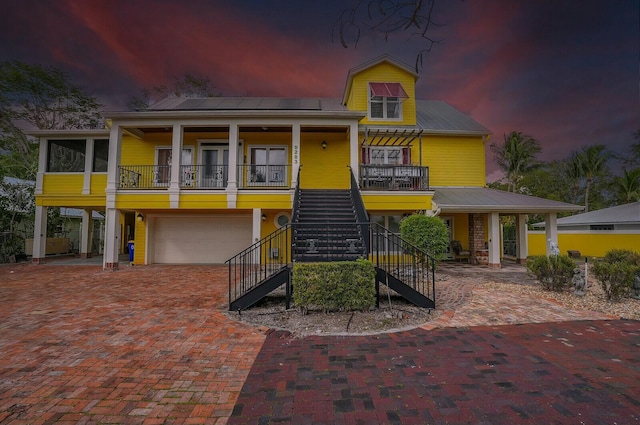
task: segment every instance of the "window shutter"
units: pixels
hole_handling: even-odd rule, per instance
[[[367,147],[362,147],[361,152],[361,160],[363,164],[368,164],[370,163],[369,156],[369,148]]]
[[[402,161],[403,165],[410,165],[411,163],[411,149],[408,147],[403,147],[402,150]]]

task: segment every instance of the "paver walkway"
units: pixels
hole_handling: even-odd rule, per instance
[[[225,423],[265,336],[252,327],[229,320],[223,313],[227,302],[227,269],[223,267],[199,266],[169,266],[125,267],[116,272],[104,272],[97,266],[62,266],[58,261],[56,265],[4,265],[0,267],[0,424],[176,424]]]
[[[640,325],[637,321],[599,320],[607,316],[567,310],[547,301],[531,297],[513,297],[507,292],[489,292],[476,285],[477,277],[493,272],[475,267],[448,280],[449,295],[443,292],[440,307],[446,309],[436,321],[410,331],[367,336],[318,336],[295,339],[285,332],[262,333],[225,316],[227,298],[227,269],[214,266],[162,266],[124,267],[118,272],[103,272],[99,266],[66,266],[59,262],[54,265],[0,265],[0,424],[222,424],[226,423],[429,424],[640,424]],[[507,269],[486,275],[497,282],[523,278],[522,269]]]

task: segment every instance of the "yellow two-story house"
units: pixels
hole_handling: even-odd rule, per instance
[[[36,189],[36,216],[33,252],[33,262],[45,260],[47,208],[71,207],[84,209],[80,254],[91,256],[91,214],[95,209],[105,214],[103,268],[117,269],[119,256],[133,247],[133,264],[176,263],[221,263],[290,221],[296,189],[349,189],[355,180],[370,222],[381,224],[391,232],[398,232],[401,218],[416,212],[443,217],[450,229],[451,238],[470,252],[471,261],[500,267],[501,256],[499,215],[515,215],[518,223],[517,260],[527,258],[526,213],[545,213],[547,218],[546,238],[557,242],[556,212],[579,210],[576,206],[486,188],[485,147],[491,131],[443,101],[417,99],[415,87],[418,76],[410,66],[385,55],[348,71],[343,98],[264,98],[252,97],[168,98],[144,110],[104,113],[107,129],[91,131],[38,131],[30,133],[40,139],[40,158]]]

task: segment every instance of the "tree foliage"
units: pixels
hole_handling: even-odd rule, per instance
[[[7,175],[33,180],[37,171],[37,146],[25,135],[21,129],[25,124],[37,129],[90,129],[103,127],[104,123],[98,111],[101,106],[95,98],[87,95],[82,89],[71,83],[67,75],[55,68],[28,64],[16,61],[0,61],[0,149],[4,152],[0,159],[0,165]]]
[[[405,218],[400,223],[401,237],[416,247],[426,252],[437,260],[441,260],[449,247],[449,232],[443,220],[438,217],[431,217],[421,214],[413,214]]]
[[[129,108],[134,110],[145,109],[157,101],[172,97],[174,98],[181,97],[193,98],[208,97],[213,97],[218,95],[213,85],[208,77],[186,73],[180,78],[175,78],[171,85],[161,85],[142,89],[142,93],[138,96],[131,97],[128,102]]]
[[[532,137],[521,132],[512,131],[509,135],[504,134],[504,140],[503,144],[491,143],[490,148],[495,156],[496,163],[505,174],[508,186],[508,191],[517,192],[519,184],[526,173],[538,167],[537,154],[541,152],[541,147],[538,141]]]
[[[362,34],[362,30],[374,32],[382,35],[386,42],[392,34],[407,33],[410,38],[418,38],[424,43],[416,55],[415,68],[417,73],[422,67],[424,54],[429,52],[437,41],[430,34],[430,28],[434,25],[438,25],[434,21],[435,0],[358,0],[354,6],[343,10],[334,24],[332,38],[337,39],[344,48],[348,48],[350,44],[357,46]]]
[[[640,200],[640,167],[632,170],[623,170],[623,175],[615,177],[613,182],[617,203],[630,203]]]
[[[610,156],[604,145],[594,145],[586,147],[578,154],[582,175],[585,179],[586,183],[585,192],[585,212],[589,211],[590,190],[594,180],[605,175],[607,171],[607,162]]]

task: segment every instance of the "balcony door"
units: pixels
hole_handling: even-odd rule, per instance
[[[220,188],[226,187],[228,179],[229,153],[228,145],[224,146],[204,143],[200,145],[199,159],[200,158],[199,187]]]
[[[160,148],[156,148],[156,164],[154,172],[154,178],[153,180],[155,185],[163,187],[168,186],[170,182],[172,157],[172,147],[162,147]],[[193,164],[193,151],[192,147],[183,147],[181,153],[181,165],[188,165]]]
[[[286,177],[287,151],[286,147],[282,146],[271,146],[267,147],[250,147],[250,165],[247,170],[248,174],[247,179],[250,185],[263,186],[285,186],[287,181]]]

